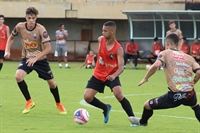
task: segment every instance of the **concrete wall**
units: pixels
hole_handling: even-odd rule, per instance
[[[108,1],[100,0],[47,0],[0,0],[0,10],[1,14],[3,14],[8,17],[13,17],[17,18],[24,17],[26,8],[30,6],[34,6],[35,7],[39,10],[41,19],[42,18],[63,18],[94,19],[126,19],[126,16],[122,14],[121,10],[184,10],[185,8],[185,4],[183,3],[174,4],[172,3],[166,3],[167,1],[163,3],[159,3],[159,0],[150,0],[146,1],[144,0],[140,0],[138,3],[138,0],[119,2],[115,2],[112,0],[106,0]]]

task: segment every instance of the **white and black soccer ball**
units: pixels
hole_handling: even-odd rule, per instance
[[[80,108],[81,109],[77,109],[74,113],[74,120],[76,123],[81,125],[87,123],[89,119],[89,113],[86,109]]]
[[[150,70],[148,69],[152,66],[148,64],[147,66],[146,64],[146,70]]]

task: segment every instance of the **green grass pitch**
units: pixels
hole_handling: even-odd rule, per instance
[[[182,106],[172,109],[154,111],[154,115],[149,121],[149,125],[146,127],[130,127],[130,123],[127,116],[123,110],[119,102],[115,98],[109,88],[106,87],[104,94],[97,94],[97,97],[104,102],[112,105],[109,122],[106,124],[103,123],[103,117],[102,110],[91,107],[80,103],[83,98],[84,90],[88,80],[94,71],[90,69],[77,69],[82,63],[69,62],[71,69],[59,68],[57,62],[50,62],[51,67],[58,87],[62,103],[66,107],[68,114],[66,115],[60,115],[55,105],[53,97],[45,80],[38,79],[36,71],[26,76],[25,80],[27,84],[31,95],[36,105],[29,114],[22,114],[25,104],[25,100],[20,91],[16,83],[14,75],[19,62],[13,62],[5,61],[2,71],[0,73],[0,103],[3,105],[0,108],[0,133],[200,133],[200,128],[199,123],[196,119],[193,111],[188,107]],[[137,85],[147,72],[143,63],[138,65],[138,70],[129,69],[129,64],[127,64],[127,68],[120,76],[124,96],[130,101],[136,117],[140,117],[143,110],[143,103],[148,99],[159,96],[167,92],[167,87],[163,71],[158,71],[143,86],[139,87]],[[73,112],[79,108],[85,108],[90,113],[90,118],[87,124],[81,125],[76,124],[73,119]],[[200,87],[200,83],[198,83],[194,86],[197,92],[197,97],[200,102],[200,95],[199,91]]]

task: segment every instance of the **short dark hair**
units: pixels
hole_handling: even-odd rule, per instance
[[[60,27],[65,24],[59,24],[59,28]]]
[[[111,27],[115,29],[117,28],[116,23],[113,21],[108,21],[103,24],[105,26]]]
[[[130,42],[134,42],[134,39],[130,39]]]
[[[175,23],[175,21],[174,20],[170,20],[168,23],[168,25]]]
[[[26,9],[26,15],[29,15],[33,14],[37,16],[39,14],[38,10],[34,7],[30,7]]]
[[[186,37],[183,37],[183,40],[187,40]]]
[[[159,40],[158,37],[155,37],[154,40],[155,41]]]
[[[176,34],[172,33],[174,34],[169,34],[166,38],[166,40],[168,40],[172,46],[173,45],[178,46],[179,38]]]
[[[0,18],[1,16],[4,20],[4,15],[0,14]]]

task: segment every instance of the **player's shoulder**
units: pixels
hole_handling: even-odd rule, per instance
[[[37,28],[41,29],[45,29],[45,27],[41,24],[37,23],[36,27],[37,25]]]
[[[16,26],[16,27],[21,28],[25,27],[26,22],[19,22]]]
[[[98,42],[102,42],[100,41],[105,37],[103,36],[99,36],[98,38]]]

